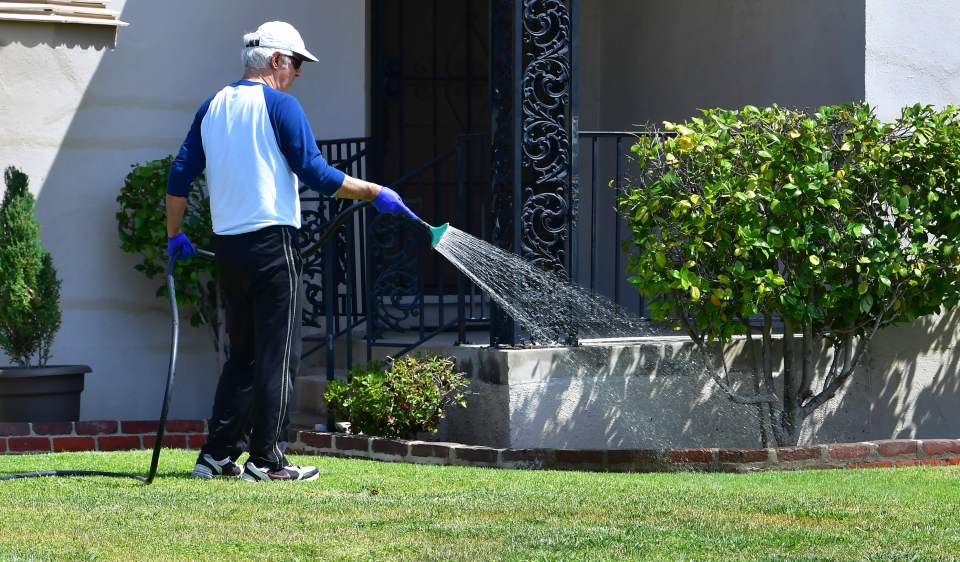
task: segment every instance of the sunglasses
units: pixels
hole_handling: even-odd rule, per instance
[[[294,69],[299,70],[302,64],[304,59],[298,56],[292,55],[285,55],[281,53],[275,53],[275,55],[286,58],[290,60]]]

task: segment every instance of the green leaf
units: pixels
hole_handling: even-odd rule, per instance
[[[707,109],[699,122],[691,120],[673,125],[678,132],[693,131],[696,137],[688,149],[680,151],[676,140],[639,140],[652,157],[641,160],[643,179],[626,188],[620,206],[632,232],[628,276],[644,280],[633,284],[651,299],[651,316],[673,318],[682,310],[709,342],[727,341],[742,318],[755,314],[795,318],[797,322],[822,326],[869,326],[880,309],[891,324],[904,323],[960,301],[960,130],[960,112],[917,104],[889,123],[880,120],[868,104],[858,103],[823,107],[811,114],[775,106],[737,110]],[[684,272],[672,268],[692,262],[697,266]],[[669,152],[675,157],[669,164],[664,159]]]
[[[119,208],[115,214],[120,247],[124,251],[138,256],[141,262],[133,267],[150,280],[166,270],[166,221],[164,205],[167,179],[173,160],[173,155],[160,159],[132,166],[117,197]],[[178,264],[175,273],[178,301],[188,307],[191,325],[200,325],[205,319],[216,318],[215,292],[204,288],[217,275],[214,261],[196,259]],[[192,185],[188,210],[183,223],[183,229],[196,247],[211,248],[213,238],[208,199],[204,193],[204,179],[201,175]],[[157,295],[165,298],[165,290],[161,287]]]

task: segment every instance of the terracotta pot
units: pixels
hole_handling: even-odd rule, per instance
[[[12,367],[0,367],[0,422],[71,421],[79,420],[81,393],[84,387],[84,374],[92,371],[88,365],[65,365],[60,366],[32,367],[28,368]]]

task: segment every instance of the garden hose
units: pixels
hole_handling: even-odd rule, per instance
[[[166,270],[167,291],[171,315],[171,343],[166,384],[150,467],[147,478],[143,481],[147,484],[151,484],[155,477],[159,461],[168,413],[174,380],[179,338],[179,312],[176,297],[174,274],[176,258],[171,255]],[[214,253],[197,248],[197,254],[213,259]]]
[[[178,347],[179,329],[179,314],[175,296],[174,269],[176,258],[170,256],[166,271],[168,300],[170,305],[172,323],[171,327],[172,337],[169,359],[167,380],[153,453],[149,472],[146,478],[136,474],[115,472],[73,470],[33,471],[0,476],[0,481],[35,477],[58,476],[62,477],[75,476],[96,476],[132,478],[151,485],[156,475],[169,406],[174,377]],[[208,257],[212,257],[213,253],[198,249],[199,254]]]
[[[176,259],[172,256],[168,261],[166,271],[167,291],[171,317],[171,342],[166,383],[148,477],[130,473],[99,471],[73,470],[41,470],[10,474],[0,476],[0,481],[39,477],[97,476],[131,478],[148,484],[152,483],[156,475],[172,393],[179,342],[179,314],[176,298],[174,271]],[[369,205],[369,201],[347,207],[327,225],[316,243],[301,254],[305,258],[310,257],[321,249],[339,229],[352,217],[353,213]],[[197,253],[203,257],[214,258],[215,253],[197,248]]]
[[[370,205],[368,201],[349,206],[332,220],[325,228],[316,242],[306,250],[301,253],[302,258],[309,258],[320,250],[336,232],[341,227],[351,218],[353,213]]]

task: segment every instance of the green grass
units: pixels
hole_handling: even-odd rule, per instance
[[[199,481],[188,478],[195,456],[193,452],[164,450],[158,479],[151,487],[129,479],[91,478],[48,478],[0,482],[0,560],[173,560],[458,559],[778,559],[951,559],[960,555],[960,471],[958,467],[764,473],[758,474],[616,474],[439,467],[314,457],[293,457],[296,462],[318,465],[321,479],[310,483],[249,483],[238,481]],[[146,472],[150,452],[0,456],[0,474],[32,469],[83,469]]]

